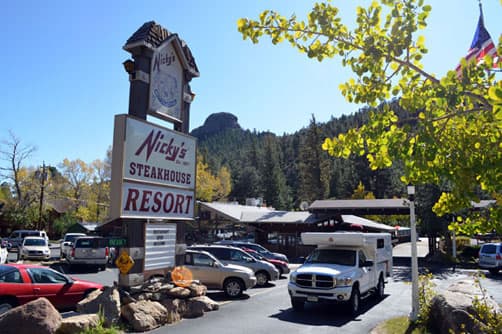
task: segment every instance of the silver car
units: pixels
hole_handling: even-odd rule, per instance
[[[66,260],[70,266],[75,265],[89,265],[96,266],[103,270],[105,269],[109,258],[109,249],[107,240],[101,237],[95,237],[88,236],[76,238],[72,245],[69,254],[66,254]]]
[[[192,246],[188,249],[206,251],[214,256],[224,264],[231,264],[243,266],[251,269],[254,271],[257,281],[257,286],[262,286],[267,285],[269,281],[273,281],[279,279],[279,271],[272,264],[265,261],[257,260],[246,252],[239,248],[235,247],[219,245],[198,245],[196,246]]]
[[[252,270],[245,267],[231,264],[225,265],[209,253],[202,251],[187,250],[185,256],[185,261],[184,266],[190,270],[193,279],[198,280],[209,289],[214,289],[223,290],[228,297],[235,298],[241,296],[244,290],[254,287],[257,281]]]

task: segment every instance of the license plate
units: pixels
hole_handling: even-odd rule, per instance
[[[318,297],[316,296],[307,296],[307,301],[312,302],[318,302]]]

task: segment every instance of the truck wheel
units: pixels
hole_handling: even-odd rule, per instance
[[[243,285],[240,280],[233,278],[229,278],[231,279],[228,279],[224,282],[223,289],[225,293],[228,297],[235,298],[239,297],[242,295],[243,291],[244,290]]]
[[[382,276],[380,276],[378,282],[377,288],[376,295],[378,299],[383,299],[384,297],[384,292],[385,284]]]
[[[493,268],[489,269],[489,272],[494,275],[496,275],[498,273],[499,269],[500,268]]]
[[[358,315],[359,311],[360,301],[360,294],[359,290],[357,286],[354,286],[352,290],[351,296],[349,301],[350,309],[350,313],[354,316]]]
[[[300,299],[295,298],[291,298],[291,303],[294,311],[303,311],[304,307],[304,301]]]

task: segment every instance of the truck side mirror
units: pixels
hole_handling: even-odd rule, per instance
[[[374,261],[370,260],[367,260],[363,262],[360,265],[360,267],[372,267],[374,265]]]

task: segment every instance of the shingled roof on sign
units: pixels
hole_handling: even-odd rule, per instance
[[[177,34],[171,33],[166,29],[154,21],[150,21],[143,24],[127,41],[123,48],[123,49],[132,53],[132,50],[138,47],[143,46],[153,49],[158,47],[169,38],[177,40],[180,52],[183,52],[184,60],[192,77],[198,77],[200,74],[191,51],[185,41],[181,40]]]
[[[127,50],[140,44],[148,44],[155,48],[159,46],[170,34],[169,31],[158,24],[154,21],[150,21],[143,24],[127,41],[123,49]]]

